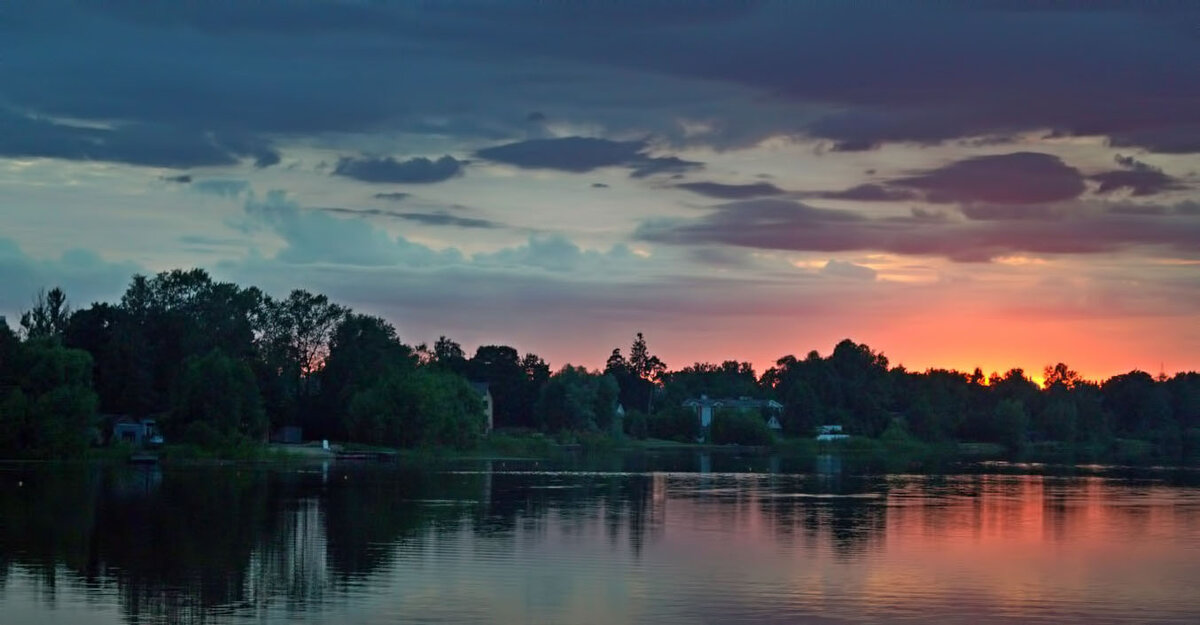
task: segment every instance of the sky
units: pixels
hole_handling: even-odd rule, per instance
[[[786,354],[828,353],[844,337],[866,344],[905,367],[1031,371],[1062,361],[1093,380],[1136,369],[1157,373],[1200,369],[1200,9],[1186,3],[875,3],[643,0],[639,2],[390,2],[342,1],[186,3],[19,1],[0,5],[0,312],[14,324],[39,289],[60,285],[76,307],[119,298],[133,274],[202,266],[217,278],[280,295],[301,287],[394,323],[402,339],[413,344],[450,336],[471,352],[480,344],[505,344],[562,363],[601,367],[613,347],[627,348],[637,331],[671,368],[730,359],[751,361],[760,372]]]

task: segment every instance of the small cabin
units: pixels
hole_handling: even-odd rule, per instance
[[[125,418],[114,423],[111,441],[127,443],[137,447],[156,446],[164,444],[164,438],[159,431],[155,420],[150,419],[134,420]]]

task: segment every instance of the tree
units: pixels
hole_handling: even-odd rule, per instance
[[[649,353],[643,334],[639,331],[631,347],[628,363],[630,371],[635,375],[651,382],[658,382],[661,376],[666,370],[666,365],[656,356]]]
[[[631,347],[628,360],[622,357],[619,349],[614,349],[607,362],[605,373],[612,375],[619,385],[621,402],[629,408],[644,407],[647,413],[651,412],[654,392],[663,375],[666,371],[666,365],[656,356],[650,354],[642,332],[638,332]]]
[[[516,349],[508,346],[488,345],[479,347],[466,366],[470,380],[488,383],[494,402],[494,423],[498,426],[529,425],[536,395],[528,388],[534,383],[527,375],[525,365]]]
[[[997,403],[994,411],[992,427],[988,433],[990,440],[1003,444],[1011,450],[1017,450],[1023,446],[1028,422],[1028,416],[1022,403],[1015,399],[1004,399]]]
[[[607,431],[611,426],[619,391],[616,380],[607,374],[589,372],[586,368],[564,365],[544,386],[536,406],[536,412],[541,428],[548,431],[570,430],[575,431]]]
[[[770,444],[773,439],[773,435],[760,415],[733,410],[719,410],[713,417],[711,428],[711,437],[713,442],[719,444],[764,445]]]
[[[203,356],[190,358],[185,362],[174,391],[170,417],[164,425],[175,437],[206,445],[226,444],[241,438],[256,440],[265,439],[267,422],[254,376],[248,365],[215,349]]]
[[[1069,390],[1082,380],[1081,376],[1075,371],[1070,369],[1066,364],[1060,362],[1053,366],[1047,365],[1044,369],[1044,388],[1049,389],[1057,385],[1059,385]]]
[[[325,363],[319,374],[322,409],[310,418],[306,426],[310,428],[305,434],[312,438],[343,438],[347,435],[348,409],[354,394],[370,386],[381,376],[389,372],[409,373],[416,369],[417,359],[413,350],[398,339],[394,327],[379,317],[356,314],[350,314],[343,318],[333,333]]]
[[[1158,430],[1173,424],[1173,416],[1168,394],[1148,373],[1141,371],[1132,371],[1128,373],[1115,376],[1104,382],[1101,388],[1105,406],[1114,414],[1117,433],[1124,436],[1134,437]]]
[[[481,401],[478,395],[464,379],[452,373],[431,368],[422,368],[407,374],[389,370],[369,387],[354,394],[349,407],[349,431],[352,440],[366,443],[410,447],[445,445],[461,448],[470,448],[479,441],[486,427]]]
[[[0,448],[9,453],[42,455],[56,457],[78,457],[87,445],[90,421],[96,410],[96,398],[90,387],[92,362],[89,354],[80,350],[66,348],[50,337],[30,340],[15,346],[8,355],[11,369],[5,377],[15,385],[6,388],[0,387]]]
[[[432,354],[433,364],[445,370],[462,375],[466,373],[467,365],[465,354],[460,344],[444,336],[440,336],[434,345]]]
[[[65,331],[71,311],[64,292],[59,287],[55,287],[48,292],[42,290],[36,295],[33,308],[22,313],[20,320],[20,324],[27,339],[61,337]]]
[[[277,425],[304,423],[313,408],[312,402],[316,389],[315,381],[329,354],[329,344],[334,331],[349,312],[346,308],[330,302],[326,296],[313,294],[303,290],[293,290],[286,300],[277,301],[267,297],[263,303],[258,343],[264,381]]]
[[[757,397],[761,395],[757,376],[750,362],[739,362],[732,360],[726,360],[720,364],[702,363],[695,363],[678,371],[665,373],[661,376],[664,397],[669,403],[676,404],[701,395],[707,395],[711,397]]]

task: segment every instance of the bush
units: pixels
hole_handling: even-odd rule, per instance
[[[626,435],[639,440],[644,439],[648,436],[648,419],[646,413],[634,410],[630,410],[626,415],[624,419],[624,430]]]
[[[694,412],[685,408],[678,407],[667,409],[646,417],[646,428],[648,437],[689,443],[696,441],[700,433],[700,429],[698,419]]]
[[[718,411],[714,416],[711,428],[711,440],[716,444],[770,445],[773,441],[773,435],[760,415],[747,413]]]
[[[519,436],[508,433],[493,432],[486,438],[486,447],[493,453],[506,456],[527,457],[547,457],[554,451],[554,445],[550,439],[539,433]]]

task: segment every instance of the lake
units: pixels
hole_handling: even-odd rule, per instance
[[[540,461],[329,463],[297,466],[153,467],[0,465],[0,624],[9,625],[152,623],[1082,623],[1200,623],[1200,480],[1192,471],[1113,471],[1092,467],[1044,476],[1045,468],[1003,465],[960,467],[940,475],[874,474],[836,456],[789,460],[686,453]]]

